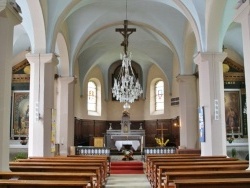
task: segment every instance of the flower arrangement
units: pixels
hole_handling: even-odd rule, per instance
[[[230,143],[232,143],[234,140],[234,138],[230,136],[231,137],[227,137],[227,141]]]
[[[157,144],[162,147],[165,146],[166,146],[166,145],[169,141],[169,139],[167,139],[164,143],[164,139],[163,138],[159,139],[161,138],[155,138]]]
[[[122,160],[133,160],[133,156],[132,158],[133,154],[133,151],[132,150],[128,150],[124,149],[126,150],[122,150],[122,152],[124,156]]]

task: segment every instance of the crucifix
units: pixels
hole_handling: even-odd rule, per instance
[[[164,129],[163,127],[163,123],[161,123],[161,128],[155,130],[158,130],[156,131],[160,130],[161,132],[161,137],[163,143],[164,141],[164,136],[163,132],[164,130],[168,130],[169,129]],[[158,122],[157,123],[158,125]]]
[[[124,38],[124,40],[121,44],[121,46],[124,46],[124,52],[127,56],[128,39],[130,34],[131,35],[133,32],[136,32],[136,28],[128,28],[128,20],[124,20],[124,28],[116,28],[116,32],[118,32],[122,34]]]

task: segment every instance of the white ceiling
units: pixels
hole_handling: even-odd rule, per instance
[[[173,76],[172,70],[176,58],[180,68],[180,74],[193,74],[195,70],[192,60],[193,55],[199,51],[204,52],[208,51],[221,52],[222,45],[233,51],[243,59],[242,38],[240,25],[233,22],[236,9],[237,0],[127,0],[127,18],[126,15],[126,0],[39,0],[15,0],[21,8],[23,21],[21,25],[15,27],[14,46],[13,55],[15,56],[30,47],[33,53],[49,53],[57,51],[56,40],[59,32],[61,33],[67,45],[69,66],[68,75],[76,75],[74,67],[78,61],[79,65],[79,75],[81,79],[84,79],[90,69],[98,65],[102,70],[104,78],[109,66],[120,58],[119,54],[124,50],[120,45],[123,39],[120,33],[115,32],[115,28],[121,28],[124,20],[129,19],[129,27],[136,28],[136,32],[130,35],[129,40],[129,49],[133,54],[133,60],[137,62],[142,68],[145,75],[151,65],[155,63],[163,72],[171,84]]]

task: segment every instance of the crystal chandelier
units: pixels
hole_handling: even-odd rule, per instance
[[[121,68],[119,74],[117,78],[114,78],[114,85],[112,89],[112,93],[115,98],[121,102],[125,102],[128,105],[127,103],[133,103],[143,92],[142,88],[139,82],[138,78],[135,77],[132,67],[131,63],[132,55],[130,51],[129,55],[127,51],[128,45],[128,36],[137,30],[134,28],[128,28],[128,21],[124,19],[124,28],[117,28],[116,31],[121,33],[123,35],[124,39],[124,40],[121,44],[124,48],[124,52],[121,56],[122,63]]]
[[[121,102],[126,102],[133,103],[136,99],[140,98],[139,97],[143,92],[143,91],[138,79],[135,77],[131,64],[131,53],[128,55],[125,53],[121,55],[122,59],[122,65],[119,74],[117,78],[114,78],[114,85],[112,89],[113,97],[114,97]]]

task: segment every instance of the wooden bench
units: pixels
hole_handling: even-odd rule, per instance
[[[153,178],[157,172],[157,167],[160,166],[164,166],[165,163],[166,165],[170,162],[174,162],[178,163],[183,162],[197,162],[214,161],[237,161],[237,159],[233,158],[209,158],[211,157],[206,158],[202,157],[204,158],[173,158],[157,159],[151,160],[147,166],[146,170],[146,174],[150,182],[151,180],[152,182]]]
[[[202,160],[206,159],[210,160],[214,159],[215,160],[238,160],[234,158],[228,158],[225,156],[203,156],[187,154],[175,154],[173,155],[155,155],[149,156],[146,160],[146,174],[148,174],[153,166],[152,163],[155,161],[159,161],[174,160],[178,161],[179,160],[190,159],[195,160]]]
[[[161,187],[164,185],[164,181],[165,173],[168,172],[182,172],[187,171],[185,172],[194,171],[213,171],[238,170],[245,170],[248,168],[248,164],[226,165],[224,164],[218,164],[216,165],[212,164],[210,165],[195,165],[177,166],[159,166],[159,168],[157,170],[157,176],[154,180],[154,187]]]
[[[88,182],[86,181],[71,181],[53,180],[10,180],[0,179],[0,187],[3,188],[25,188],[43,187],[52,188],[50,187],[68,188],[88,188]]]
[[[74,167],[70,166],[11,166],[10,169],[13,172],[58,172],[62,173],[66,172],[73,173],[95,173],[97,178],[96,183],[97,181],[97,187],[101,187],[106,182],[103,182],[103,179],[100,172],[101,171],[100,167],[96,166],[79,166],[81,167],[73,166]]]
[[[250,178],[220,178],[222,179],[217,178],[215,179],[196,179],[180,180],[176,180],[174,181],[175,185],[175,188],[212,188],[210,187],[219,188],[249,188],[250,186]]]
[[[152,170],[150,178],[151,181],[155,182],[157,174],[157,170],[159,166],[187,166],[202,165],[206,166],[207,165],[243,165],[241,164],[246,165],[250,164],[249,163],[248,161],[239,161],[241,160],[235,161],[229,161],[225,160],[219,161],[210,160],[204,159],[206,160],[192,161],[184,161],[174,162],[170,161],[166,162],[155,162],[153,167]]]
[[[84,156],[86,157],[76,159],[76,158],[59,157],[51,158],[42,158],[24,159],[20,159],[16,162],[10,162],[10,166],[16,165],[20,165],[24,166],[21,164],[30,165],[26,163],[29,163],[35,165],[39,164],[46,165],[45,163],[49,164],[47,165],[51,165],[53,164],[59,166],[58,162],[59,163],[63,163],[64,166],[101,166],[101,175],[103,179],[103,182],[106,182],[107,178],[107,177],[109,174],[109,167],[107,166],[107,162],[106,158],[97,157],[99,158],[94,157],[92,158],[88,157]]]
[[[96,180],[97,179],[95,173],[62,173],[50,172],[52,173],[46,172],[0,172],[0,179],[9,179],[28,180],[62,180],[86,181],[90,183],[90,186],[94,188],[97,187]]]
[[[154,166],[155,164],[160,163],[162,167],[163,166],[165,166],[162,164],[166,164],[169,162],[186,162],[211,161],[235,161],[238,159],[232,158],[227,158],[224,156],[216,156],[218,157],[212,156],[202,156],[204,157],[198,156],[192,156],[194,157],[188,156],[190,157],[185,156],[184,158],[180,157],[176,158],[169,157],[159,158],[151,158],[146,165],[146,174],[150,182],[153,182],[157,172],[157,167]]]
[[[101,174],[104,178],[105,177],[107,176],[107,172],[104,167],[102,162],[84,161],[79,162],[75,163],[69,162],[71,161],[63,162],[57,161],[53,162],[51,161],[43,162],[45,161],[37,162],[29,161],[31,162],[11,162],[9,163],[9,167],[11,168],[15,166],[69,166],[74,167],[74,166],[78,167],[83,166],[99,166],[101,170]]]
[[[199,171],[191,172],[193,171],[185,172],[166,172],[165,177],[166,175],[166,179],[164,181],[164,188],[171,188],[175,187],[174,182],[176,180],[196,179],[207,179],[226,178],[250,178],[250,171],[244,170],[230,170],[228,171]]]
[[[85,155],[83,156],[75,156],[67,157],[63,156],[53,157],[31,157],[27,159],[20,159],[17,161],[22,162],[27,162],[29,161],[38,162],[42,161],[47,162],[55,161],[66,162],[70,161],[71,162],[83,162],[87,161],[91,162],[92,161],[103,162],[104,169],[105,173],[105,175],[109,175],[110,173],[110,157],[103,155],[97,155],[91,156]]]

